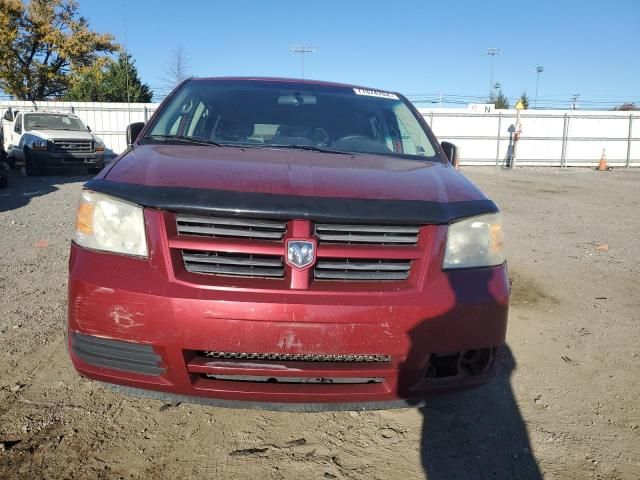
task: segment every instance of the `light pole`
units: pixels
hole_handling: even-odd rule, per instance
[[[301,57],[301,78],[304,78],[304,55],[307,53],[314,53],[316,50],[314,46],[310,45],[291,45],[290,50],[294,53],[299,53]]]
[[[535,96],[534,103],[534,109],[537,108],[538,90],[539,85],[540,75],[544,70],[544,67],[540,65],[539,64],[536,68],[537,75],[536,84]]]
[[[488,48],[486,54],[487,52],[487,55],[491,56],[490,79],[489,98],[489,102],[491,101],[493,94],[493,83],[494,85],[493,78],[494,64],[495,56],[497,55],[501,55],[501,52],[499,48]]]

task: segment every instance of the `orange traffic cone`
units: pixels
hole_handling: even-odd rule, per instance
[[[606,149],[603,149],[601,158],[598,166],[597,171],[606,171],[608,170],[606,153]]]

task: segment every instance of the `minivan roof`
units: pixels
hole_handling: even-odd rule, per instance
[[[358,85],[334,82],[307,79],[280,77],[271,77],[231,76],[229,77],[194,77],[190,80],[199,81],[247,81],[291,83],[302,85],[318,85],[349,88],[358,88],[370,90],[381,90],[388,91],[390,90],[369,87]]]

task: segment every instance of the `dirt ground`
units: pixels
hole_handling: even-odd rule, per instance
[[[175,405],[123,396],[77,376],[69,363],[63,342],[68,249],[78,192],[87,176],[70,175],[33,178],[13,176],[11,188],[0,192],[0,479],[114,478],[407,479],[432,479],[640,478],[640,169],[602,173],[589,170],[523,169],[511,172],[487,168],[465,168],[464,172],[503,208],[508,242],[509,267],[513,285],[507,352],[499,376],[487,385],[472,391],[434,398],[425,408],[366,412],[294,413],[224,409],[185,404]]]

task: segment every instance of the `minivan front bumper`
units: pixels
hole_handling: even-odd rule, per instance
[[[486,381],[495,370],[497,350],[505,341],[509,291],[506,266],[453,271],[430,268],[419,289],[395,293],[334,291],[276,291],[241,288],[198,288],[171,280],[161,252],[164,248],[161,241],[151,247],[153,261],[87,250],[74,244],[71,248],[68,313],[68,341],[72,362],[79,373],[92,379],[124,387],[128,393],[142,393],[181,401],[252,406],[293,409],[336,408],[370,408],[414,404],[434,392],[471,387]]]

